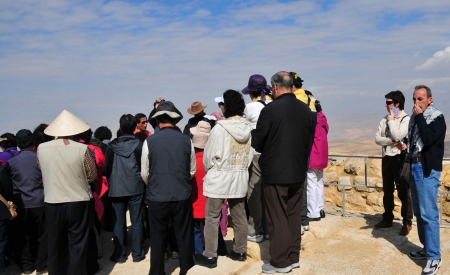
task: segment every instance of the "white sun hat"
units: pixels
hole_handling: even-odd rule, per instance
[[[60,137],[71,136],[82,133],[90,129],[90,126],[85,122],[68,111],[64,110],[52,121],[44,131],[44,133],[50,136]]]

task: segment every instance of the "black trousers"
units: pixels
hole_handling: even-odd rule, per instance
[[[393,156],[387,156],[387,155],[382,158],[382,168],[383,190],[383,203],[385,211],[383,214],[383,219],[389,222],[392,222],[394,218],[393,211],[395,206],[394,203],[394,195],[395,183],[400,183],[400,173],[402,162],[399,155]],[[401,214],[403,218],[403,224],[412,224],[412,219],[413,215],[411,195],[409,188],[405,188],[404,186],[397,185],[397,190],[398,196],[402,204],[401,207]]]
[[[14,244],[15,260],[18,266],[24,271],[31,271],[35,270],[40,271],[47,269],[47,228],[45,216],[45,208],[43,205],[42,207],[17,209],[18,217],[10,222],[12,238]]]
[[[95,274],[99,269],[100,267],[97,261],[98,257],[98,252],[97,241],[95,231],[95,222],[97,215],[95,211],[95,202],[92,198],[89,203],[89,220],[88,247],[86,261],[86,274],[89,275]]]
[[[48,275],[73,275],[86,274],[86,260],[88,247],[89,227],[89,201],[81,201],[77,202],[73,202],[54,204],[46,204],[45,208],[48,232]]]
[[[299,263],[300,256],[301,234],[301,213],[303,196],[304,182],[287,185],[278,185],[264,184],[264,191],[265,193],[267,225],[269,233],[270,244],[269,245],[270,264],[275,267],[280,268],[285,268],[295,263]]]
[[[161,275],[165,274],[164,269],[164,254],[167,243],[167,237],[169,233],[169,221],[172,220],[172,224],[174,229],[174,233],[178,246],[180,269],[180,274],[186,274],[189,269],[194,265],[193,257],[194,251],[194,243],[193,228],[192,211],[191,198],[183,201],[167,202],[160,202],[148,201],[148,208],[150,235],[151,256],[150,263],[150,275]]]

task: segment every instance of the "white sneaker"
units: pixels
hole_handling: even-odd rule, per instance
[[[253,236],[248,235],[247,238],[248,241],[250,241],[258,243],[262,242],[264,240],[264,236],[260,234]]]
[[[303,227],[305,231],[309,231],[310,227],[309,229],[309,225],[305,226],[303,226]]]
[[[300,268],[300,265],[298,261],[297,263],[295,263],[291,264],[291,268],[293,269],[296,268]]]
[[[303,226],[301,226],[301,235],[305,235],[304,234],[305,231]]]
[[[287,273],[291,271],[292,269],[292,267],[290,266],[283,268],[277,268],[273,266],[269,263],[267,264],[263,264],[262,268],[262,272],[268,274],[272,274],[276,272],[281,273]]]
[[[440,259],[436,260],[428,260],[426,265],[422,272],[422,275],[432,275],[436,274],[439,269],[440,268],[442,264],[442,260]]]

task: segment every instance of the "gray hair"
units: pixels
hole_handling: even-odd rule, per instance
[[[416,91],[420,89],[425,89],[427,92],[427,97],[430,98],[432,97],[432,93],[431,90],[428,86],[424,85],[417,85],[416,87],[415,85],[414,91]]]
[[[280,71],[271,77],[271,83],[274,84],[279,87],[284,87],[290,89],[292,88],[293,84],[293,80],[289,73],[285,71]]]

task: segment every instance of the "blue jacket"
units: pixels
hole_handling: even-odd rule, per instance
[[[22,150],[15,156],[10,159],[7,163],[7,168],[9,171],[13,185],[13,201],[17,206],[19,208],[34,208],[44,206],[44,188],[42,180],[42,174],[40,169],[38,166],[36,152],[30,148]]]
[[[132,135],[124,135],[115,139],[109,143],[106,158],[106,174],[109,184],[109,197],[116,197],[133,196],[143,194],[144,190],[144,183],[141,177],[140,170],[140,163],[142,143]]]

